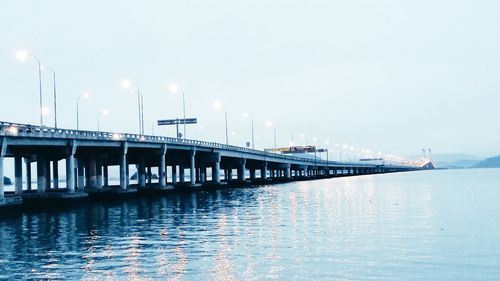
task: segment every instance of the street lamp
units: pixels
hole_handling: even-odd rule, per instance
[[[56,85],[56,74],[55,70],[51,67],[47,66],[41,66],[41,70],[43,71],[43,70],[47,69],[52,72],[53,84],[53,93],[54,111],[54,126],[57,130],[57,104]]]
[[[225,120],[225,127],[226,145],[228,145],[229,144],[228,139],[228,122],[227,111],[227,107],[220,101],[214,101],[213,104],[213,106],[215,110],[219,110],[223,108],[224,108]]]
[[[274,132],[274,148],[276,151],[277,146],[276,133],[276,128],[271,121],[267,121],[266,124],[266,126],[270,128],[272,127]]]
[[[181,91],[182,95],[182,99],[183,113],[183,125],[184,139],[186,139],[186,110],[185,97],[184,90]],[[177,93],[179,90],[179,86],[176,84],[172,84],[168,86],[171,93]]]
[[[139,134],[144,134],[144,124],[143,105],[143,97],[137,85],[132,82],[128,80],[123,80],[122,83],[122,87],[125,89],[129,89],[132,87],[134,88],[137,94],[138,104],[138,112],[139,130]]]
[[[109,114],[108,110],[104,109],[100,111],[98,115],[97,122],[97,131],[100,132],[100,120],[101,116],[107,116]]]
[[[243,117],[247,118],[250,117],[251,121],[251,137],[252,145],[252,149],[255,149],[254,140],[254,121],[253,116],[252,116],[245,112],[243,115]]]
[[[76,120],[77,130],[79,130],[79,102],[82,97],[85,98],[89,98],[91,93],[85,92],[84,93],[78,96],[76,103]]]
[[[42,90],[41,69],[41,64],[39,59],[34,55],[24,50],[17,50],[16,54],[17,59],[24,63],[29,57],[33,58],[36,62],[38,66],[39,89],[39,100],[40,120],[40,125],[43,126],[43,115],[42,111],[43,103]]]

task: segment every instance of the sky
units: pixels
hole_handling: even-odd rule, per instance
[[[76,99],[85,91],[91,92],[90,99],[80,99],[80,129],[96,130],[99,111],[106,109],[110,114],[101,118],[101,130],[116,132],[138,132],[137,97],[121,87],[121,81],[127,79],[136,84],[144,97],[145,132],[174,137],[176,128],[155,126],[156,120],[182,117],[182,96],[169,91],[169,84],[176,83],[185,94],[187,117],[197,117],[200,124],[188,126],[187,138],[225,143],[224,112],[213,108],[213,101],[219,100],[227,107],[230,144],[244,146],[251,138],[251,122],[242,113],[253,115],[257,149],[274,146],[273,129],[265,125],[269,120],[276,129],[278,146],[288,146],[293,136],[295,144],[330,146],[336,143],[403,156],[420,154],[422,148],[431,148],[434,153],[466,153],[484,156],[500,155],[500,16],[500,1],[462,0],[404,1],[399,0],[233,1],[130,1],[54,1],[0,0],[0,121],[39,124],[38,71],[34,61],[21,62],[15,58],[15,50],[24,49],[37,56],[43,64],[52,67],[57,72],[58,126],[66,128],[76,128]],[[43,104],[51,111],[45,118],[45,125],[53,126],[52,79],[49,72],[43,71]]]

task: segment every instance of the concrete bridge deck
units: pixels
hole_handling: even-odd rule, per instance
[[[3,179],[5,157],[14,158],[15,188],[14,194],[5,196],[3,181],[0,181],[0,205],[19,204],[26,200],[52,198],[63,198],[68,199],[85,197],[89,194],[109,193],[114,194],[129,194],[148,189],[166,190],[173,187],[199,188],[205,186],[217,186],[222,183],[237,184],[273,181],[288,181],[340,176],[409,171],[424,169],[429,167],[409,165],[382,165],[328,161],[279,154],[212,142],[133,134],[60,129],[5,122],[0,122],[0,179]],[[119,167],[119,186],[114,187],[109,184],[109,169],[114,166]],[[137,184],[133,187],[130,183],[130,165],[135,165],[137,172]],[[59,173],[59,163],[61,159],[65,168],[65,186],[60,186]],[[32,189],[32,165],[36,165],[36,190]],[[152,168],[158,171],[158,180],[152,180]]]

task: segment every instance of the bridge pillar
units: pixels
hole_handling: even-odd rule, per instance
[[[262,180],[266,180],[267,178],[267,162],[264,162],[262,167],[261,168],[261,178]]]
[[[172,184],[175,184],[173,185],[177,184],[177,167],[178,166],[174,165],[172,167]]]
[[[159,179],[160,187],[165,187],[166,185],[167,178],[166,169],[166,154],[167,148],[164,144],[162,147],[160,158],[159,171]]]
[[[84,160],[80,158],[78,160],[77,158],[78,164],[78,168],[77,174],[78,172],[78,178],[77,189],[81,191],[84,190],[85,182],[84,164]]]
[[[212,181],[213,181],[218,184],[220,183],[220,154],[218,158],[214,165],[214,169],[212,171]]]
[[[185,181],[185,167],[183,165],[179,165],[179,183],[183,184]]]
[[[74,157],[74,150],[77,148],[73,149],[72,147],[67,150],[69,150],[66,156],[66,183],[67,191],[70,192],[74,192],[75,190],[75,171],[74,166],[75,162]]]
[[[45,156],[43,155],[37,155],[37,192],[40,193],[44,193],[46,190],[46,175],[45,177],[46,169],[46,163]]]
[[[49,190],[51,187],[51,169],[50,160],[46,160],[44,161],[45,169],[45,176],[46,190]]]
[[[22,194],[23,186],[22,179],[23,181],[22,172],[22,157],[20,156],[15,156],[14,159],[15,187],[15,193],[16,195],[20,195]]]
[[[87,188],[96,188],[97,186],[97,162],[95,158],[93,157],[91,157],[88,161],[87,163],[88,167],[88,177]]]
[[[195,184],[195,179],[196,181],[195,174],[195,160],[196,150],[194,147],[192,151],[191,149],[190,169],[190,184],[193,185]]]
[[[289,163],[285,169],[284,173],[284,177],[287,179],[290,179],[291,177],[291,167]]]
[[[206,167],[203,163],[200,168],[200,183],[204,184],[206,181]]]
[[[128,178],[127,171],[128,169],[127,160],[128,144],[126,143],[125,142],[122,148],[122,152],[120,156],[120,189],[125,191],[128,187]]]
[[[53,187],[54,189],[58,189],[59,187],[59,181],[58,164],[58,160],[54,160],[52,163],[52,168],[53,180],[52,178],[53,183]]]
[[[256,179],[256,170],[253,168],[252,168],[249,170],[250,174],[250,180],[253,181]]]
[[[227,169],[227,180],[228,182],[232,181],[233,175],[232,176],[233,171],[232,167],[231,167]]]
[[[26,174],[27,190],[29,190],[30,191],[32,186],[31,185],[31,180],[32,176],[31,171],[31,160],[27,157],[23,160],[25,160],[26,170]]]
[[[147,172],[146,170],[147,180],[147,184],[152,184],[152,168],[149,164],[149,166],[147,166]]]
[[[103,160],[99,158],[97,158],[96,161],[96,188],[98,189],[102,189],[103,187],[103,169],[102,164]]]
[[[104,165],[103,166],[103,185],[104,187],[108,187],[109,185],[109,172],[108,165],[106,164]]]
[[[200,182],[201,179],[200,178],[201,171],[200,167],[196,167],[195,170],[195,182]]]
[[[0,142],[0,199],[3,199],[5,195],[4,184],[4,155],[5,157],[7,147],[6,140],[2,138]]]
[[[239,164],[237,173],[238,181],[244,181],[245,179],[245,171],[246,159],[240,159],[240,163]]]
[[[139,187],[144,188],[145,186],[146,181],[145,176],[145,160],[143,155],[141,155],[137,167],[137,173],[138,183]]]

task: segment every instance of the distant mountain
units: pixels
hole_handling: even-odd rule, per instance
[[[4,181],[4,185],[12,185],[12,182],[10,178],[4,176],[3,181]]]
[[[494,157],[488,158],[480,162],[473,166],[475,168],[495,168],[500,167],[500,156],[498,156]]]
[[[431,157],[434,164],[439,168],[469,168],[474,166],[481,162],[484,158],[477,156],[466,154],[460,153],[455,154],[436,154]],[[422,158],[422,156],[415,156],[411,159],[418,159]]]

